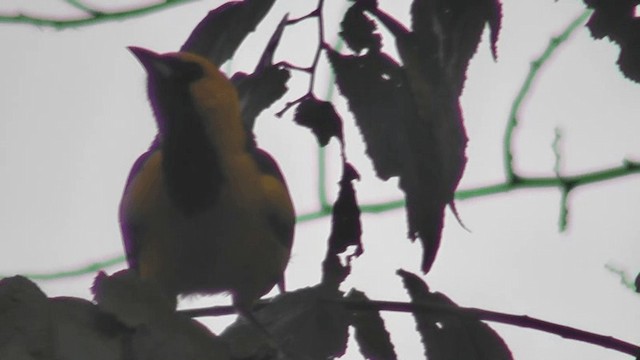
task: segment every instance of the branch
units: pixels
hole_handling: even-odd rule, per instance
[[[23,276],[33,280],[56,280],[64,278],[80,276],[95,273],[105,268],[123,263],[125,260],[125,256],[122,255],[114,257],[102,261],[89,263],[70,270],[66,270],[53,272],[43,273],[22,274]],[[0,274],[0,279],[7,277],[14,276],[12,275]]]
[[[518,177],[516,182],[506,182],[474,188],[460,190],[455,193],[455,199],[464,200],[524,189],[553,187],[572,190],[578,187],[640,173],[640,162],[625,161],[622,166],[572,176],[558,177],[553,176],[547,177]],[[104,261],[81,266],[73,270],[52,273],[24,274],[25,277],[36,280],[51,280],[83,275],[95,272],[106,267],[118,264],[124,261],[124,256],[118,256]],[[379,213],[404,207],[405,203],[403,199],[380,203],[360,204],[362,213]],[[333,206],[329,204],[318,210],[298,215],[296,219],[297,223],[302,223],[322,218],[331,214]],[[1,279],[7,275],[0,275]]]
[[[631,355],[640,358],[640,347],[636,345],[612,337],[594,333],[559,324],[546,321],[524,315],[516,315],[474,308],[429,304],[422,304],[386,301],[366,301],[342,300],[340,302],[346,305],[349,309],[402,312],[410,313],[423,312],[433,312],[448,313],[473,319],[495,322],[542,331],[560,336],[564,338],[588,343]]]
[[[323,10],[324,0],[318,0],[316,8],[306,15],[299,18],[288,20],[286,24],[288,26],[297,24],[297,23],[311,19],[316,19],[318,23],[318,45],[315,51],[311,66],[305,67],[298,66],[287,63],[281,63],[290,69],[305,72],[310,76],[307,92],[299,98],[293,101],[287,103],[283,109],[276,113],[276,117],[281,117],[290,109],[304,100],[312,96],[316,78],[316,72],[322,50],[329,46],[325,43],[324,30],[324,21]]]
[[[86,13],[87,17],[64,19],[55,19],[31,16],[20,13],[13,15],[0,14],[0,23],[21,24],[25,24],[42,27],[51,27],[59,30],[68,28],[92,25],[108,21],[121,20],[143,15],[170,7],[195,1],[196,0],[165,0],[164,2],[132,9],[112,12],[103,12],[92,8],[83,4],[77,0],[66,0],[65,2],[77,9]]]
[[[588,8],[570,24],[559,36],[552,38],[542,55],[531,63],[531,68],[512,105],[504,137],[504,163],[507,182],[513,182],[518,178],[513,167],[513,153],[512,140],[514,131],[518,123],[520,109],[524,99],[530,92],[533,81],[541,67],[547,62],[558,47],[563,44],[576,29],[587,20],[593,11]]]
[[[341,303],[351,310],[382,311],[413,313],[425,313],[429,312],[446,313],[471,319],[495,322],[526,328],[533,329],[560,336],[567,339],[579,341],[599,346],[634,356],[640,356],[640,347],[613,337],[594,333],[524,315],[516,315],[475,308],[443,305],[439,304],[424,304],[401,302],[372,300],[364,301],[339,298],[327,300]],[[236,314],[234,306],[216,306],[211,307],[192,309],[179,311],[180,313],[190,317],[201,317],[218,316]],[[267,305],[270,300],[263,300],[257,306],[261,307]]]

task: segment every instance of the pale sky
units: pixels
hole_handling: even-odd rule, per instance
[[[201,1],[138,18],[61,31],[24,25],[1,24],[0,41],[4,46],[0,79],[0,274],[45,273],[70,269],[123,254],[117,219],[117,209],[125,179],[134,160],[149,146],[156,129],[146,97],[145,73],[125,46],[135,45],[161,52],[176,51],[202,17],[221,1]],[[640,297],[622,286],[618,278],[604,268],[610,262],[634,274],[640,270],[640,228],[637,222],[640,203],[640,177],[636,175],[581,188],[571,193],[568,230],[558,233],[560,193],[557,189],[522,190],[463,201],[456,205],[470,233],[460,227],[448,212],[441,249],[432,271],[424,278],[433,290],[441,291],[461,305],[526,315],[640,343]],[[593,41],[583,27],[545,65],[523,107],[514,140],[517,172],[530,176],[553,176],[555,158],[552,148],[556,128],[562,129],[562,174],[572,175],[621,165],[624,158],[640,162],[639,140],[640,86],[621,77],[615,64],[619,49],[608,41]],[[531,61],[541,54],[552,36],[559,34],[583,10],[581,1],[510,0],[504,3],[503,27],[498,45],[499,61],[493,63],[487,42],[482,43],[470,66],[462,103],[469,138],[468,163],[460,190],[503,181],[502,139],[510,106],[527,73]],[[365,254],[355,262],[354,271],[344,288],[356,287],[377,300],[408,300],[394,271],[400,268],[419,273],[420,246],[405,239],[406,227],[403,209],[382,214],[363,216]],[[280,120],[272,115],[284,105],[281,101],[263,113],[256,128],[260,145],[273,154],[283,168],[299,215],[316,209],[315,139],[309,131],[292,123],[290,112]],[[630,359],[622,354],[536,331],[491,324],[504,338],[517,359]],[[286,275],[289,289],[314,285],[320,278],[320,266],[330,227],[329,217],[298,225],[292,259]],[[393,179],[387,183],[376,180],[343,99],[333,99],[345,119],[349,160],[355,164],[364,179],[355,186],[362,204],[402,197]],[[316,2],[279,1],[256,33],[224,69],[232,72],[252,69],[275,25],[287,10],[292,18],[308,13]],[[307,67],[315,46],[315,23],[311,21],[286,30],[277,57]],[[384,314],[400,359],[419,359],[423,352],[410,315]],[[49,296],[88,296],[93,274],[79,277],[38,283]],[[333,199],[339,174],[338,144],[331,142],[328,153],[329,193]],[[327,2],[327,41],[334,41],[342,2]],[[40,15],[74,14],[67,8],[55,8],[51,0],[32,2]],[[295,91],[282,101],[296,99],[306,87],[306,76],[296,73],[288,85]],[[397,17],[406,19],[408,1],[379,1]],[[316,95],[325,98],[330,79],[326,71],[317,76]],[[26,8],[21,0],[0,3],[0,13]],[[216,330],[231,318],[209,321]],[[353,347],[345,359],[360,359]],[[211,305],[212,298],[200,299],[199,306]],[[111,272],[124,268],[124,263],[106,270]],[[121,1],[109,6],[116,8],[128,2]],[[286,131],[286,142],[278,135]]]

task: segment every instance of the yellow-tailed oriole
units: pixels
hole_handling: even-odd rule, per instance
[[[158,133],[149,150],[136,161],[129,176],[120,207],[120,220],[128,263],[142,278],[157,281],[170,296],[230,292],[235,307],[248,311],[254,302],[283,280],[283,273],[288,262],[293,238],[295,214],[288,190],[280,170],[271,156],[257,147],[241,119],[241,107],[235,87],[215,65],[201,56],[184,52],[161,54],[131,46],[132,51],[148,73],[148,93],[157,123]]]

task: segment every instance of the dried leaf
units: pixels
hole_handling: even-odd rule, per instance
[[[361,240],[362,229],[361,228],[361,212],[357,202],[355,191],[353,187],[352,181],[360,178],[358,173],[350,163],[343,162],[343,173],[340,182],[340,190],[336,202],[334,203],[332,215],[332,229],[328,241],[328,247],[326,257],[323,263],[323,279],[321,283],[338,287],[350,272],[351,260],[355,257],[359,256],[364,252]],[[344,265],[340,260],[341,255],[346,256],[346,261]],[[353,252],[349,254],[345,254],[349,247],[354,247]]]
[[[195,28],[180,50],[184,52],[190,52],[203,56],[219,66],[231,58],[246,36],[255,29],[273,5],[276,0],[245,0],[228,2],[210,12]]]
[[[331,138],[335,136],[342,143],[344,142],[342,128],[342,120],[330,102],[322,101],[311,95],[302,101],[296,109],[294,120],[297,124],[311,129],[321,146],[326,146],[329,142]]]
[[[351,323],[355,330],[354,335],[363,356],[366,359],[393,360],[397,358],[389,333],[386,329],[384,322],[378,311],[365,310],[361,311],[355,310],[352,314]],[[365,294],[357,290],[351,290],[346,298],[353,301],[367,301],[369,300]]]
[[[319,285],[318,286],[302,289],[282,294],[276,297],[267,305],[254,312],[255,318],[260,325],[265,327],[268,332],[291,358],[315,360],[323,360],[342,356],[346,350],[348,335],[348,325],[349,314],[339,302],[330,300],[343,298],[343,294],[334,287]],[[219,336],[230,345],[234,358],[259,358],[260,354],[270,353],[271,346],[261,331],[241,316]]]
[[[379,34],[375,33],[376,27],[375,23],[364,14],[363,2],[360,1],[351,6],[347,11],[341,24],[342,30],[340,34],[350,48],[357,53],[359,53],[366,49],[378,51],[381,46],[381,38]]]
[[[447,360],[454,359],[477,360],[512,360],[513,358],[509,349],[505,342],[495,331],[482,321],[449,313],[424,311],[414,313],[414,317],[425,348],[425,355],[430,360]],[[426,284],[416,275],[399,269],[398,275],[400,275],[413,303],[456,307],[457,305],[445,295],[437,292],[431,292]]]
[[[286,85],[290,75],[289,70],[282,68],[277,65],[272,65],[248,75],[243,73],[236,73],[231,79],[237,89],[241,104],[242,118],[246,128],[252,131],[256,119],[261,112],[269,107],[286,93],[287,89]]]
[[[54,359],[55,349],[49,316],[49,309],[46,296],[34,283],[22,276],[16,276],[0,279],[0,359]]]

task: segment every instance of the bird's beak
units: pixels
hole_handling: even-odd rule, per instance
[[[148,74],[157,74],[165,78],[170,76],[173,72],[172,68],[168,62],[166,57],[149,50],[140,47],[130,46],[128,48],[140,62],[146,70]]]

